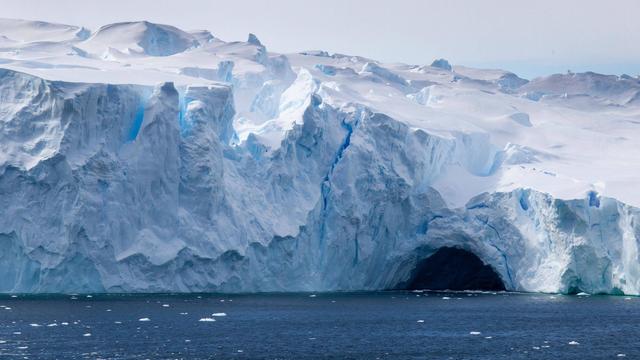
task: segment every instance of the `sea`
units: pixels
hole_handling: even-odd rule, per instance
[[[391,291],[387,292],[240,294],[184,294],[0,295],[0,359],[622,359],[640,359],[640,298],[621,296],[574,296],[501,292],[460,292]]]

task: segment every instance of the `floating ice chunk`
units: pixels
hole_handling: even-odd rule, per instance
[[[481,335],[481,332],[477,331],[472,331],[468,334],[473,335]]]
[[[308,296],[312,298],[313,298],[317,296],[318,295],[312,294]]]
[[[426,321],[422,320],[417,320],[417,323],[423,323]]]
[[[12,333],[15,335],[20,335],[23,333],[19,331],[16,331]]]
[[[188,315],[188,313],[186,312],[181,312],[178,314],[183,315]]]
[[[579,345],[580,343],[576,341],[571,341],[567,344],[572,345]]]
[[[629,297],[625,297],[625,300],[630,300],[633,299]]]
[[[580,296],[588,296],[591,295],[585,292],[581,292],[575,295]]]
[[[626,357],[626,354],[622,353],[620,353],[615,356],[619,357]]]
[[[120,321],[114,321],[114,324],[122,324],[122,322]]]
[[[485,339],[492,339],[492,336],[485,336]]]
[[[441,298],[444,300],[450,300],[450,297],[445,297],[447,296]]]
[[[93,335],[90,333],[86,333],[82,335],[84,336],[82,337],[89,337]]]
[[[61,325],[66,326],[70,325],[69,324],[68,322],[62,322]]]
[[[214,313],[210,316],[217,317],[222,317],[227,316],[227,314],[223,312],[218,312],[220,313]]]
[[[48,327],[56,327],[59,325],[56,323],[51,323],[46,326]]]
[[[28,349],[28,346],[21,346],[17,347],[17,349],[23,350]]]
[[[162,307],[163,307],[167,308],[171,306],[168,304],[163,304]]]
[[[151,319],[144,317],[146,318],[141,318],[137,321],[144,322],[149,322],[150,320]]]
[[[28,324],[32,327],[41,327],[41,325],[36,323],[35,323]]]
[[[213,322],[217,321],[213,318],[203,318],[199,319],[199,322]]]
[[[7,310],[11,310],[13,308],[9,307],[6,307],[3,309]]]
[[[0,344],[4,344],[8,341],[3,340],[0,340]]]

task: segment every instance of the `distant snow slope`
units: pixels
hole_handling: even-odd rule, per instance
[[[269,52],[254,34],[245,42],[224,42],[207,31],[184,31],[171,26],[142,22],[111,24],[93,32],[73,26],[16,20],[0,20],[0,271],[0,292],[261,291],[386,289],[405,282],[418,262],[446,245],[470,250],[498,272],[508,290],[640,294],[640,191],[640,78],[589,73],[559,74],[527,81],[510,72],[452,66],[442,58],[429,65],[386,64],[362,57],[314,51],[283,55]]]

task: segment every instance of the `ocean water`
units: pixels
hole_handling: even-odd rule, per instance
[[[633,297],[544,295],[507,293],[423,292],[398,292],[236,295],[85,295],[0,297],[0,359],[17,359],[603,359],[640,358],[640,298]]]

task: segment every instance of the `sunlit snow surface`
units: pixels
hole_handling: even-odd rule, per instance
[[[385,289],[406,281],[416,263],[443,246],[457,246],[473,252],[498,272],[509,290],[640,294],[640,263],[638,257],[640,191],[635,190],[640,177],[640,82],[637,77],[566,73],[527,81],[506,71],[451,67],[442,59],[430,65],[387,64],[360,57],[315,51],[284,55],[272,53],[254,36],[247,42],[226,42],[205,31],[184,31],[171,26],[140,22],[107,25],[93,32],[73,26],[0,19],[0,263],[2,292],[243,291]]]

